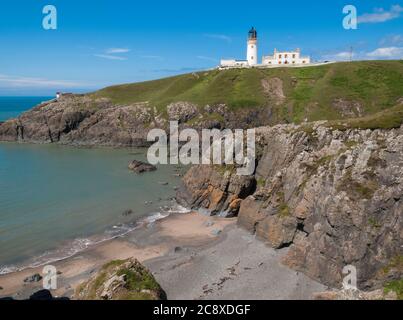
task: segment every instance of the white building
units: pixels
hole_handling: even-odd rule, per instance
[[[300,49],[296,49],[295,51],[287,51],[279,52],[275,48],[273,55],[269,56],[263,56],[262,59],[262,65],[293,65],[310,64],[310,57],[308,56],[303,57],[300,53]]]
[[[275,66],[288,66],[310,64],[310,57],[306,56],[302,57],[299,49],[292,51],[285,52],[280,52],[275,49],[273,56],[262,56],[262,63],[258,64],[257,36],[257,31],[253,26],[248,33],[247,45],[246,60],[226,59],[221,59],[219,68],[238,68],[260,66],[264,67]]]
[[[226,68],[227,67],[245,67],[249,66],[249,65],[247,60],[243,60],[227,59],[222,59],[220,63],[220,67]]]

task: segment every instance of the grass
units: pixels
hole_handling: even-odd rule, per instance
[[[388,274],[392,269],[396,269],[400,271],[401,272],[403,272],[403,255],[399,255],[392,258],[387,266],[385,266],[382,270],[384,274]]]
[[[152,290],[159,290],[159,285],[151,274],[145,270],[138,270],[134,271],[127,268],[123,268],[117,272],[118,276],[124,275],[126,280],[126,288],[131,291]]]
[[[346,124],[362,128],[387,128],[400,126],[403,113],[402,107],[395,107],[398,100],[403,97],[403,61],[364,61],[350,63],[344,62],[312,67],[294,68],[216,70],[187,74],[151,81],[113,86],[102,89],[89,95],[94,98],[105,97],[110,99],[117,104],[128,104],[147,101],[151,106],[155,106],[160,112],[164,112],[169,102],[186,101],[196,104],[200,109],[209,104],[225,103],[231,111],[250,108],[271,107],[272,123],[287,122],[299,123],[303,121],[328,120],[334,121],[343,119],[343,114],[332,105],[336,98],[360,104],[363,117]],[[279,105],[273,105],[270,98],[264,93],[261,80],[272,78],[278,78],[282,80],[283,86],[283,92],[287,99]],[[339,121],[332,124],[344,128],[344,123]],[[393,117],[396,111],[398,117]]]
[[[386,283],[385,287],[384,285],[384,290],[385,294],[386,294],[392,291],[396,293],[397,295],[397,299],[399,300],[403,300],[403,279],[399,279],[401,280],[396,280]]]
[[[124,289],[115,292],[115,296],[112,298],[119,300],[150,300],[156,299],[151,292],[159,292],[161,289],[159,285],[152,274],[140,264],[130,265],[128,268],[125,264],[128,260],[112,260],[103,266],[97,276],[92,280],[79,286],[77,290],[79,294],[85,293],[85,299],[97,299],[100,291],[108,278],[116,272],[117,277],[124,275],[125,282]],[[87,292],[83,291],[87,288]]]
[[[350,197],[360,199],[371,199],[376,191],[379,187],[378,183],[373,179],[367,179],[364,184],[357,181],[352,178],[350,170],[344,176],[337,187],[337,192],[346,191]],[[370,225],[372,223],[369,221]]]
[[[289,208],[285,200],[285,196],[283,191],[277,193],[277,197],[278,197],[280,203],[278,207],[277,208],[277,212],[280,218],[284,218],[290,216],[291,213]]]

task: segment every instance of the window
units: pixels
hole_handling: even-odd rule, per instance
[[[293,54],[292,57],[295,58],[296,56],[297,55]]]
[[[304,59],[302,63],[305,64],[305,60]]]
[[[251,44],[251,48],[254,48],[253,44],[252,46]]]
[[[272,64],[271,60],[270,62],[269,60],[269,64]]]
[[[281,64],[283,62],[280,61],[277,63]]]
[[[280,60],[282,57],[282,55],[280,53],[279,56]]]
[[[295,64],[295,61],[292,61],[293,64]]]
[[[285,54],[285,58],[288,58],[288,56],[289,55]]]

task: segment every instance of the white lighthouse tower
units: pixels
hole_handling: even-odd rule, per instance
[[[248,34],[247,47],[247,59],[249,66],[253,66],[257,64],[258,63],[257,50],[257,33],[256,28],[252,27]]]

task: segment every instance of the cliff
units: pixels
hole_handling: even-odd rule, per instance
[[[317,122],[303,125],[281,125],[257,128],[258,148],[261,152],[255,174],[248,177],[237,176],[232,168],[213,166],[199,166],[191,168],[183,178],[183,185],[178,194],[178,199],[184,204],[211,214],[238,215],[238,224],[255,234],[273,248],[289,247],[283,263],[333,287],[340,287],[343,279],[342,269],[346,265],[354,265],[357,269],[359,289],[377,288],[390,281],[401,279],[403,271],[402,249],[403,225],[403,126],[392,129],[363,129],[351,128],[355,122],[348,123],[349,128],[340,127],[340,123]],[[365,124],[374,123],[374,117]]]
[[[207,128],[247,128],[284,123],[299,123],[321,120],[338,120],[369,116],[381,111],[388,110],[400,102],[403,96],[403,61],[367,61],[366,62],[338,63],[312,67],[296,68],[215,70],[182,75],[152,81],[108,87],[93,93],[82,95],[68,95],[42,104],[26,112],[17,118],[0,123],[0,141],[19,141],[39,143],[54,143],[82,145],[137,146],[147,145],[146,134],[152,128],[167,128],[170,120],[179,120],[180,128],[189,127],[198,129]]]

